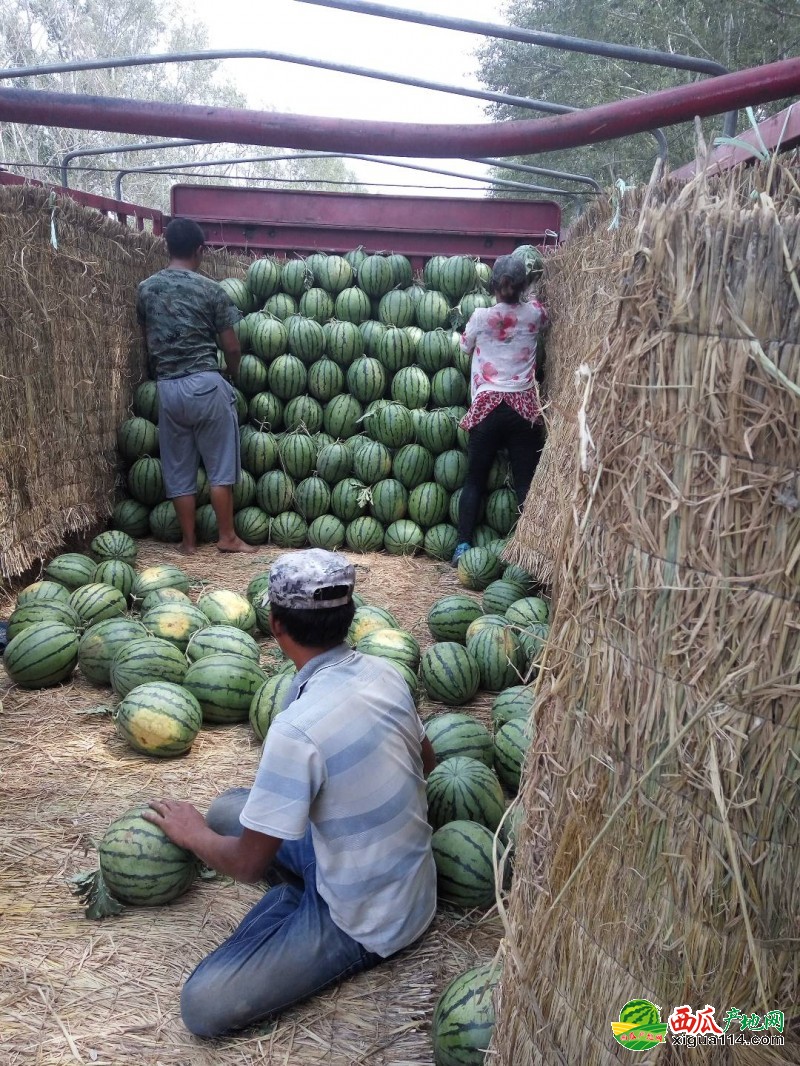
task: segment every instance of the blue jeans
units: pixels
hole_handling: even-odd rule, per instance
[[[378,965],[383,958],[365,948],[336,926],[316,888],[316,860],[309,831],[301,841],[283,841],[276,856],[276,866],[292,880],[270,888],[258,904],[253,907],[231,937],[200,963],[185,983],[181,996],[181,1012],[186,1027],[197,1036],[212,1037],[257,1023],[337,982]],[[240,835],[242,830],[238,817],[250,790],[232,789],[220,796],[212,805],[205,820],[213,830],[224,835]]]

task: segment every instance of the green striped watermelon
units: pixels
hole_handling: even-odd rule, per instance
[[[412,442],[415,434],[412,417],[407,408],[397,402],[390,402],[383,406],[366,421],[369,434],[377,441],[390,448],[397,448]]]
[[[331,492],[326,482],[320,477],[313,476],[302,480],[297,486],[295,492],[295,504],[296,508],[306,521],[309,522],[329,512]]]
[[[270,518],[262,509],[256,506],[248,506],[237,511],[234,516],[234,528],[237,535],[247,544],[258,545],[266,543],[270,535]]]
[[[321,404],[311,396],[303,395],[290,400],[286,405],[284,413],[285,424],[288,431],[302,430],[311,434],[315,434],[322,428],[323,420],[323,410]]]
[[[411,336],[405,329],[394,326],[389,326],[381,337],[378,346],[377,358],[389,373],[395,373],[404,368],[411,366],[415,357],[415,346]],[[385,300],[395,298],[404,297],[403,293],[393,292],[382,298]]]
[[[409,490],[413,490],[418,486],[432,479],[434,460],[432,455],[419,444],[410,444],[402,447],[394,455],[392,467],[393,477],[398,480]]]
[[[413,325],[415,315],[413,300],[402,290],[394,289],[381,297],[378,307],[378,319],[385,324],[395,329]]]
[[[182,538],[182,531],[172,500],[165,500],[153,507],[150,512],[149,519],[150,532],[155,539],[165,542],[179,543]]]
[[[280,282],[280,289],[285,293],[298,298],[304,291],[312,286],[314,280],[313,273],[306,260],[299,257],[294,259],[287,259],[282,266]]]
[[[456,437],[456,424],[453,418],[446,410],[438,409],[424,413],[416,428],[416,441],[433,454],[438,456],[443,453],[448,454],[452,448]],[[449,491],[459,486],[454,485]]]
[[[370,297],[379,298],[391,289],[394,282],[392,266],[385,256],[375,255],[369,255],[363,260],[358,269],[358,279],[359,287]]]
[[[286,353],[289,345],[288,331],[284,321],[267,314],[258,314],[251,326],[250,333],[250,344],[255,355],[268,362]]]
[[[380,522],[387,527],[405,517],[407,511],[408,493],[404,486],[396,479],[388,478],[379,481],[373,485],[371,491],[370,512]]]
[[[502,564],[486,548],[474,547],[467,550],[458,560],[457,569],[458,580],[468,588],[476,590],[483,590],[494,580],[500,577],[502,570]]]
[[[282,470],[272,470],[262,476],[257,482],[255,493],[257,505],[268,515],[274,516],[290,509],[293,503],[295,486],[294,481]]]
[[[331,508],[334,515],[345,523],[349,523],[364,513],[367,507],[367,490],[364,484],[353,477],[348,477],[341,480],[334,488],[331,494]]]
[[[278,447],[280,460],[284,470],[292,478],[300,480],[310,476],[315,467],[317,454],[317,446],[315,440],[306,432],[298,430],[283,434]]]
[[[97,563],[86,555],[78,553],[64,553],[51,560],[45,567],[44,572],[48,579],[59,583],[72,590],[93,582]]]
[[[114,528],[121,530],[132,537],[143,537],[149,534],[149,516],[150,508],[136,500],[129,497],[118,501],[114,506],[111,517],[111,523]]]
[[[3,663],[10,679],[22,688],[37,689],[53,686],[70,677],[77,663],[79,642],[78,634],[73,626],[56,621],[39,621],[26,627],[8,642],[3,655]]]
[[[326,404],[336,396],[344,391],[345,383],[345,376],[340,366],[331,358],[324,356],[310,366],[307,377],[307,386],[310,396],[322,404]]]
[[[309,524],[307,537],[309,545],[331,551],[336,550],[344,544],[346,535],[346,528],[344,523],[333,515],[328,514],[316,518]]]
[[[490,963],[469,969],[455,978],[446,986],[435,1007],[431,1035],[436,1066],[484,1066],[488,1049],[492,1039],[495,1024],[494,991],[497,984],[497,969]]]
[[[120,455],[128,462],[132,462],[144,456],[154,456],[158,454],[159,448],[159,437],[157,425],[145,418],[135,416],[121,422],[117,432],[117,442]]]
[[[336,255],[327,255],[319,261],[314,270],[316,283],[329,293],[336,295],[353,284],[354,276],[353,266],[342,256]]]
[[[466,635],[466,641],[467,645],[481,630],[491,627],[498,627],[503,628],[507,624],[504,615],[493,615],[481,614],[471,622],[467,628]]]
[[[326,431],[333,437],[337,439],[344,439],[352,437],[358,430],[358,423],[363,413],[363,408],[361,404],[355,397],[348,394],[343,394],[335,397],[325,406],[323,414],[323,424]]]
[[[450,334],[442,328],[424,332],[418,348],[417,359],[419,364],[426,373],[432,375],[450,365],[452,360]]]
[[[369,633],[382,629],[389,628],[400,629],[398,621],[388,610],[377,605],[365,605],[356,608],[353,621],[348,632],[348,640],[351,644],[355,645]]]
[[[178,685],[182,684],[187,668],[186,660],[182,652],[171,642],[150,636],[139,639],[135,639],[121,646],[112,659],[109,671],[109,677],[112,689],[122,698],[139,685],[154,681],[167,681]]]
[[[505,614],[508,622],[514,625],[524,627],[534,623],[547,622],[549,618],[549,607],[546,600],[539,597],[521,597],[507,607]]]
[[[279,290],[281,279],[281,266],[271,257],[256,258],[249,266],[245,278],[245,283],[256,300],[262,304],[272,295]]]
[[[99,563],[94,574],[96,582],[113,586],[119,590],[127,601],[130,597],[135,579],[135,571],[131,565],[119,559],[108,559]]]
[[[381,363],[376,359],[365,355],[355,360],[348,369],[346,377],[348,390],[360,403],[367,403],[384,395],[386,387],[386,373]]]
[[[128,471],[127,478],[127,486],[132,497],[149,508],[166,499],[162,467],[159,459],[148,456],[144,456],[134,462]]]
[[[348,287],[341,291],[335,299],[334,312],[336,319],[342,322],[357,325],[369,319],[371,312],[371,304],[369,296],[359,287]],[[331,357],[336,358],[330,347],[328,350]]]
[[[447,516],[449,501],[449,496],[442,486],[433,481],[428,481],[419,485],[412,490],[408,499],[408,514],[411,519],[424,529],[442,523]]]
[[[451,705],[458,705],[468,702],[475,694],[479,686],[480,676],[478,665],[465,647],[455,642],[438,642],[426,650],[421,661],[420,674],[422,682],[431,699]]]
[[[299,301],[299,311],[301,316],[305,316],[308,322],[319,326],[333,316],[335,307],[334,299],[323,288],[314,286],[303,293]],[[307,358],[297,351],[292,343],[290,330],[290,348],[306,362]],[[321,354],[321,349],[316,358]]]
[[[29,602],[15,608],[8,619],[6,636],[9,641],[31,625],[36,623],[51,621],[59,622],[77,631],[83,628],[81,618],[72,606],[59,600],[52,599]]]
[[[436,766],[429,776],[427,782],[428,818],[434,830],[454,820],[469,820],[478,822],[493,831],[498,827],[505,811],[505,799],[502,787],[493,770],[482,761],[467,756],[452,756]]]
[[[440,900],[464,908],[486,908],[495,902],[495,886],[494,860],[497,850],[493,833],[480,823],[469,820],[454,820],[433,832],[431,843],[437,871],[437,894]]]
[[[166,602],[155,605],[141,614],[141,622],[152,636],[168,641],[184,652],[192,636],[209,625],[209,620],[200,608],[191,603]]]
[[[186,892],[195,880],[198,862],[191,852],[172,843],[161,829],[145,819],[140,808],[127,812],[112,823],[98,845],[100,870],[106,886],[115,899],[134,906],[157,906],[171,901]]]
[[[456,528],[448,523],[441,523],[432,527],[425,533],[424,542],[424,551],[432,557],[441,560],[450,560],[457,546],[458,536]]]
[[[464,375],[455,367],[450,366],[436,372],[430,381],[430,397],[433,405],[439,407],[448,407],[461,404],[465,401],[468,391],[468,386]]]
[[[96,623],[109,618],[121,616],[127,612],[127,600],[123,593],[113,586],[94,582],[84,585],[74,590],[70,596],[69,603],[79,615],[82,623],[85,627],[89,627]]]
[[[270,391],[282,400],[287,401],[301,395],[305,392],[307,383],[307,372],[304,364],[295,354],[287,354],[277,357],[269,366],[267,380]]]
[[[361,322],[358,328],[362,339],[363,351],[369,356],[374,357],[378,357],[380,352],[380,343],[388,327],[383,323],[374,319],[368,318]]]
[[[101,685],[109,685],[111,663],[118,652],[136,639],[147,638],[147,632],[143,624],[131,618],[112,618],[100,622],[84,632],[78,647],[78,667],[82,675],[90,682]]]
[[[450,306],[446,297],[440,292],[430,288],[420,298],[415,309],[417,323],[424,331],[428,332],[448,328],[450,324]]]
[[[494,766],[499,778],[510,791],[515,792],[519,789],[522,769],[526,754],[531,743],[531,730],[532,724],[531,719],[513,718],[498,728],[494,740]]]
[[[413,269],[410,260],[402,254],[395,253],[387,256],[388,261],[392,270],[393,286],[410,286],[413,278]]]
[[[324,479],[328,485],[334,485],[349,475],[352,470],[353,458],[349,447],[343,443],[334,443],[321,448],[318,454],[316,468],[318,476]]]
[[[18,607],[34,603],[56,601],[67,605],[71,591],[64,585],[58,582],[49,580],[40,580],[27,586],[18,594],[16,603]]]
[[[156,424],[158,423],[158,396],[157,383],[153,380],[146,380],[138,385],[134,392],[133,401],[133,409],[136,416],[144,418]]]
[[[466,454],[459,449],[448,449],[436,456],[434,467],[434,480],[450,493],[463,486],[467,475],[468,463]]]
[[[219,536],[218,522],[213,507],[209,504],[197,508],[195,516],[195,529],[198,540],[202,542],[210,542],[218,540]]]
[[[482,604],[485,614],[504,614],[511,605],[517,602],[525,595],[525,590],[517,583],[507,580],[503,577],[494,581],[487,585],[483,593]]]
[[[247,471],[241,469],[238,481],[233,487],[233,506],[235,512],[254,503],[256,490],[256,479]]]
[[[235,379],[236,385],[243,395],[249,399],[266,389],[268,378],[268,372],[266,364],[260,357],[249,354],[241,355],[240,362]]]
[[[491,768],[493,761],[493,743],[491,734],[487,728],[469,714],[462,712],[448,712],[430,717],[425,724],[426,734],[433,748],[439,763],[455,756],[474,758]],[[461,645],[455,645],[463,650]]]
[[[256,623],[254,608],[247,598],[239,593],[228,589],[217,589],[205,592],[197,599],[197,606],[212,625],[227,625],[236,627],[251,635],[254,630]]]
[[[373,655],[403,663],[415,673],[420,661],[420,647],[418,641],[409,632],[393,627],[373,629],[362,637],[355,645],[357,650],[363,654]]]
[[[202,713],[199,703],[189,691],[178,685],[166,682],[151,682],[136,687],[121,700],[114,712],[114,724],[118,735],[136,751],[150,756],[165,758],[184,754],[189,751],[202,725]]]
[[[522,567],[516,564],[508,564],[503,571],[503,579],[518,584],[524,588],[523,596],[526,597],[532,595],[536,588],[536,583],[532,576]]]
[[[266,679],[264,671],[247,656],[225,653],[203,656],[190,665],[183,680],[183,686],[195,696],[201,706],[204,722],[219,724],[225,724],[247,720],[252,699]]]
[[[427,621],[430,632],[436,641],[454,641],[462,644],[466,644],[466,636],[469,625],[482,614],[481,606],[477,600],[465,595],[450,595],[435,602],[428,612]]]
[[[283,710],[285,701],[294,679],[294,673],[283,673],[267,678],[254,694],[249,709],[248,715],[251,726],[258,740],[263,741],[274,718]]]
[[[143,600],[147,593],[158,589],[175,588],[182,592],[188,593],[190,585],[188,576],[179,568],[170,564],[160,564],[145,569],[137,573],[132,592],[133,600]]]
[[[489,691],[498,692],[507,687],[519,683],[524,674],[524,662],[517,638],[512,628],[507,626],[490,625],[483,627],[475,636],[467,638],[467,648],[478,664],[481,677],[481,687]]]
[[[388,448],[377,441],[369,440],[355,451],[353,461],[353,473],[356,478],[366,485],[372,485],[380,481],[388,479],[392,469],[392,457]]]
[[[138,605],[140,614],[143,614],[150,610],[158,604],[167,603],[188,605],[192,602],[187,594],[177,588],[171,587],[164,588],[156,588],[146,594]]]
[[[399,519],[389,524],[385,531],[384,538],[384,548],[390,555],[411,555],[423,548],[424,540],[424,534],[422,528],[415,522],[409,519]]]
[[[384,535],[383,527],[373,516],[363,515],[354,519],[347,525],[345,533],[346,543],[351,550],[361,553],[365,553],[378,551],[383,547]]]
[[[397,372],[391,382],[391,395],[393,399],[410,409],[425,408],[431,396],[431,383],[426,373],[418,365],[404,367]]]
[[[281,321],[283,321],[297,312],[297,303],[293,296],[287,293],[280,292],[272,295],[267,301],[263,309],[265,313]]]
[[[255,306],[253,295],[250,290],[242,279],[230,277],[222,280],[218,282],[219,286],[223,289],[237,308],[244,314],[246,314],[254,310]]]
[[[308,535],[308,528],[307,524],[300,514],[292,511],[285,511],[273,518],[271,529],[271,541],[279,547],[288,549],[301,547],[307,543]]]
[[[495,731],[512,719],[517,718],[527,720],[532,713],[534,702],[533,689],[527,685],[517,685],[505,689],[496,696],[492,704],[491,711],[492,722]]]
[[[194,632],[188,642],[186,649],[187,658],[192,662],[209,655],[218,654],[234,654],[251,659],[256,664],[260,659],[260,649],[254,638],[239,627],[221,624],[209,625]]]
[[[474,260],[467,256],[457,255],[449,257],[443,267],[441,274],[441,285],[444,292],[450,299],[453,304],[458,303],[464,295],[478,287],[478,277]]]

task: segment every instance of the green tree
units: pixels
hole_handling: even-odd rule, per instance
[[[510,25],[715,60],[733,71],[796,55],[800,38],[800,0],[605,0],[509,0],[504,12]],[[704,79],[704,75],[488,38],[478,51],[479,75],[489,89],[583,108]],[[602,183],[643,181],[649,177],[656,157],[656,142],[646,134],[592,146],[518,160],[591,176]],[[691,123],[666,129],[671,168],[695,157],[695,133]],[[535,113],[501,105],[490,105],[489,112],[496,119],[535,117]],[[721,134],[722,117],[703,123],[707,139]],[[782,103],[758,110],[758,118],[781,108]],[[746,118],[740,115],[740,129],[747,125]]]
[[[179,4],[164,5],[155,0],[7,0],[0,8],[0,66],[9,68],[158,52],[200,51],[209,48],[207,27],[188,17]],[[222,77],[218,61],[195,62],[50,74],[7,81],[7,85],[60,92],[90,94],[179,103],[187,101],[225,107],[246,107],[246,99],[231,81]],[[59,167],[63,154],[75,150],[145,142],[156,138],[9,123],[0,127],[0,153],[7,168],[46,182],[60,183]],[[115,172],[131,167],[270,154],[270,150],[225,143],[83,158],[70,168],[70,186],[90,192],[113,197]],[[353,177],[340,160],[299,160],[279,163],[208,169],[248,178],[262,176],[312,187],[326,179],[349,181]],[[131,174],[125,181],[124,198],[168,211],[170,187],[178,178],[155,174]],[[219,180],[210,174],[189,180],[211,183]]]

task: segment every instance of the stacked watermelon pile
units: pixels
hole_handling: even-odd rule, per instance
[[[267,258],[254,260],[243,279],[230,278],[220,282],[244,315],[237,331],[244,354],[236,381],[243,473],[234,493],[236,530],[247,543],[293,548],[305,545],[402,554],[422,550],[439,559],[449,558],[455,547],[459,492],[466,475],[467,433],[458,426],[468,403],[469,357],[460,352],[458,333],[475,308],[494,303],[486,291],[489,266],[466,256],[432,257],[415,281],[409,260],[399,255],[368,255],[361,249],[343,256],[318,254],[282,262]],[[166,500],[158,451],[158,404],[155,383],[147,381],[136,390],[132,416],[119,427],[119,452],[126,465],[127,496],[114,509],[112,526],[136,537],[151,535],[170,542],[181,538],[173,506]],[[508,534],[518,515],[506,456],[500,456],[493,467],[474,544],[483,545]],[[197,485],[197,533],[201,540],[216,540],[217,528],[203,469]]]

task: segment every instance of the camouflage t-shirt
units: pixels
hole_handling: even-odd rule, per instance
[[[137,318],[146,331],[151,371],[158,378],[176,378],[199,372],[218,369],[217,356],[217,334],[237,323],[242,316],[225,291],[215,281],[187,269],[167,268],[142,281],[138,287],[136,305]]]

